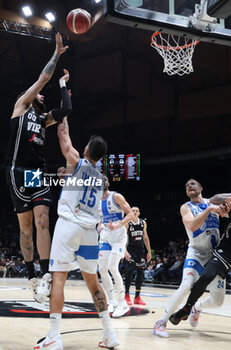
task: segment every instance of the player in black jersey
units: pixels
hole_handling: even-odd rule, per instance
[[[125,253],[125,257],[127,261],[126,265],[125,276],[125,299],[129,305],[133,305],[130,299],[129,291],[131,284],[133,276],[134,269],[136,269],[137,274],[135,283],[136,287],[136,291],[134,300],[134,304],[146,305],[146,304],[140,297],[140,292],[142,284],[144,277],[144,269],[146,265],[144,248],[144,244],[146,247],[148,252],[147,255],[147,262],[151,261],[151,250],[149,238],[147,232],[147,225],[145,221],[139,218],[140,212],[139,207],[131,207],[136,220],[135,222],[129,222],[127,231],[128,235],[128,241],[127,250]]]
[[[56,47],[52,57],[42,71],[37,81],[17,99],[11,118],[11,131],[9,139],[9,145],[6,159],[7,165],[6,173],[7,181],[15,211],[19,220],[20,232],[20,244],[24,259],[26,263],[29,277],[29,282],[36,301],[43,302],[49,294],[51,276],[48,272],[50,248],[49,217],[49,206],[51,202],[50,189],[39,181],[42,173],[46,168],[44,153],[45,128],[58,122],[62,121],[63,117],[71,111],[71,103],[66,86],[66,82],[69,78],[69,73],[64,69],[64,76],[60,79],[60,83],[62,99],[62,107],[53,110],[45,114],[44,96],[39,93],[47,82],[51,79],[60,55],[68,49],[68,45],[64,47],[61,36],[58,32],[56,35]],[[43,275],[39,285],[35,273],[33,264],[34,252],[32,233],[33,223],[33,217],[35,223],[37,234],[37,247],[40,257],[40,262]],[[31,174],[30,183],[26,183],[26,176]],[[36,187],[32,187],[33,180],[36,180]]]
[[[175,325],[179,324],[180,320],[187,320],[193,306],[194,306],[195,311],[197,306],[196,302],[202,295],[206,290],[209,284],[214,280],[217,275],[220,275],[224,280],[227,276],[227,274],[231,269],[231,222],[230,222],[224,232],[218,245],[215,249],[211,258],[207,264],[205,269],[203,273],[196,283],[194,284],[186,303],[183,308],[171,315],[169,320]],[[230,212],[231,204],[231,194],[218,194],[211,198],[210,201],[212,203],[218,205],[222,203],[226,206],[226,211],[229,212],[229,218],[231,218]],[[218,288],[224,288],[224,286],[218,286]],[[196,312],[198,313],[197,317],[199,317],[199,311]]]

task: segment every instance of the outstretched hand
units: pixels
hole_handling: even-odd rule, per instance
[[[60,33],[58,32],[56,35],[56,52],[60,55],[64,53],[69,47],[70,46],[65,46],[64,48],[63,44],[62,37]]]
[[[230,218],[229,217],[229,212],[231,208],[231,202],[229,201],[225,201],[224,203],[220,205],[221,211],[221,215],[219,216],[224,217]]]
[[[69,73],[67,69],[63,69],[64,73],[64,74],[59,80],[60,83],[63,79],[65,82],[69,82],[68,81],[70,77]]]
[[[230,202],[225,202],[223,203],[218,205],[212,204],[209,206],[212,207],[212,211],[217,213],[219,216],[224,217],[229,217],[228,213],[229,213],[231,205],[230,206]]]

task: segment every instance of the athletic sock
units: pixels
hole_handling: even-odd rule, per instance
[[[61,324],[61,320],[62,314],[56,313],[51,313],[50,316],[50,329],[48,335],[51,339],[59,335],[60,334]]]
[[[108,310],[104,310],[106,311],[99,312],[98,314],[102,322],[103,327],[103,331],[104,335],[106,335],[112,332],[113,330],[109,314]]]
[[[44,275],[49,272],[49,259],[42,259],[41,261],[40,259],[40,264],[42,272],[42,275]]]
[[[135,298],[137,298],[140,294],[140,290],[138,291],[136,290],[135,294]]]
[[[36,275],[34,269],[33,261],[29,261],[31,262],[25,262],[27,267],[28,274],[28,278],[29,280],[33,278],[36,278]]]
[[[118,300],[119,302],[123,302],[124,300],[124,289],[120,290],[117,291],[118,295]]]

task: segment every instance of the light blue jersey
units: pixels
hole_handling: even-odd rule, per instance
[[[104,180],[103,176],[95,166],[91,164],[88,160],[80,158],[78,165],[73,174],[70,176],[65,177],[65,185],[62,189],[58,204],[58,215],[66,219],[77,223],[83,227],[90,228],[96,226],[100,219],[98,208],[99,203],[103,195],[104,189]]]
[[[123,219],[124,215],[124,211],[116,204],[114,200],[114,196],[115,192],[110,192],[107,198],[101,200],[100,203],[99,208],[99,212],[101,217],[101,221],[103,225],[104,226],[111,221],[111,222],[120,221]]]
[[[189,240],[189,246],[199,250],[208,251],[212,251],[216,247],[219,242],[220,238],[219,229],[219,215],[214,212],[210,212],[210,213],[200,228],[193,232],[186,228],[186,230]],[[196,216],[203,212],[209,205],[209,199],[204,199],[202,204],[190,202],[187,202],[192,212],[193,216]]]

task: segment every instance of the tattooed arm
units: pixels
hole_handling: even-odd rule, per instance
[[[25,112],[30,106],[33,101],[45,85],[51,78],[54,72],[56,65],[57,62],[61,54],[63,54],[68,48],[68,46],[63,46],[62,38],[59,32],[56,35],[56,47],[55,51],[53,55],[47,64],[42,71],[37,81],[18,99],[14,107],[14,112],[13,110],[12,118],[17,117],[25,113]]]
[[[211,199],[210,197],[210,203],[216,204],[217,205],[221,204],[225,202],[230,202],[231,200],[231,193],[224,193],[222,194],[218,194],[214,195]]]

